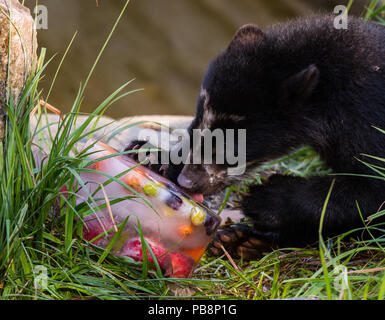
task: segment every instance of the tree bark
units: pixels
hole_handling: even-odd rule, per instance
[[[0,0],[0,100],[0,142],[2,142],[4,137],[5,119],[5,109],[4,102],[12,95],[14,101],[17,101],[26,81],[36,65],[36,55],[37,43],[36,30],[34,27],[34,20],[31,15],[30,10],[24,6],[20,4],[18,0]]]

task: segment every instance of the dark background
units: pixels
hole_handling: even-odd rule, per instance
[[[131,0],[129,5],[88,86],[82,111],[90,112],[106,97],[128,80],[135,78],[129,89],[143,88],[146,90],[130,95],[112,106],[106,114],[118,118],[132,115],[155,114],[193,114],[202,76],[210,60],[226,46],[237,29],[245,23],[255,23],[263,28],[271,24],[321,11],[332,12],[335,5],[346,4],[346,0],[185,0]],[[48,30],[38,30],[38,46],[47,48],[48,57],[56,56],[49,66],[41,86],[46,93],[61,58],[74,33],[78,30],[78,35],[62,68],[51,96],[49,102],[63,111],[69,110],[77,93],[80,83],[84,81],[100,49],[109,33],[125,2],[124,0],[38,0],[48,8]],[[354,2],[352,13],[358,15],[363,12],[365,0]],[[25,5],[32,9],[36,0],[25,0]]]

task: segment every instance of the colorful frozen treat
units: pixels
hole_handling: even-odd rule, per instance
[[[95,162],[88,168],[98,170],[94,172],[83,172],[81,176],[88,190],[81,189],[78,193],[80,202],[88,198],[88,194],[93,194],[93,199],[99,199],[88,203],[99,206],[103,204],[105,195],[99,186],[103,183],[103,188],[108,197],[111,210],[106,208],[99,210],[94,214],[84,218],[84,238],[89,241],[99,234],[105,233],[93,243],[102,247],[106,247],[120,224],[128,217],[128,221],[117,244],[111,252],[117,255],[124,255],[142,262],[142,247],[138,231],[138,219],[144,237],[154,253],[165,275],[171,276],[186,277],[190,275],[195,265],[200,259],[220,222],[220,219],[207,208],[196,202],[180,188],[163,177],[141,166],[130,158],[119,154],[112,148],[102,143],[91,140],[80,145],[81,149],[91,146],[87,151],[88,157]],[[117,155],[107,159],[97,160],[115,154]],[[110,180],[111,176],[116,177],[117,181]],[[118,202],[113,200],[118,199],[124,199]]]

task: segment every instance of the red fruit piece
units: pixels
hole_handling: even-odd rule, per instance
[[[105,218],[103,215],[98,217],[97,218],[95,214],[93,214],[84,218],[83,233],[83,238],[88,241],[90,241],[97,236],[113,227],[113,225],[110,219],[109,218]],[[99,245],[102,240],[103,240],[103,236],[102,236],[93,242],[95,245]],[[103,229],[104,226],[104,231]]]
[[[68,187],[67,189],[66,185],[63,185],[59,191],[61,193],[63,193],[66,198],[68,197],[67,192],[68,194]]]
[[[184,278],[189,276],[192,271],[194,264],[194,260],[180,253],[172,253],[171,256],[172,269],[172,273],[171,276],[173,277]]]
[[[142,245],[140,236],[136,236],[131,238],[124,243],[122,247],[119,255],[126,256],[130,257],[137,261],[143,261],[143,256]],[[157,259],[161,269],[165,270],[169,264],[170,266],[170,257],[168,253],[167,254],[167,249],[163,248],[160,244],[155,241],[148,238],[149,237],[143,237],[147,242],[152,250]],[[147,250],[147,261],[151,263],[153,260],[148,249]]]

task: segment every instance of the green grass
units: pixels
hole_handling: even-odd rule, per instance
[[[8,116],[5,140],[0,153],[0,299],[154,299],[199,298],[221,300],[233,299],[248,300],[294,298],[339,299],[384,299],[385,292],[384,237],[373,237],[367,241],[351,240],[349,232],[332,239],[320,239],[320,246],[304,248],[285,248],[268,253],[261,259],[249,262],[228,260],[225,255],[217,258],[204,256],[190,279],[176,279],[164,278],[159,269],[150,270],[147,263],[138,263],[127,257],[119,257],[109,254],[110,245],[105,251],[82,239],[82,217],[92,212],[93,199],[91,194],[85,205],[76,205],[76,189],[84,183],[79,176],[89,164],[86,151],[74,158],[73,148],[78,140],[90,136],[85,130],[86,125],[94,121],[94,131],[100,130],[95,123],[111,104],[135,91],[126,89],[129,83],[125,84],[101,102],[83,126],[75,127],[75,122],[81,113],[81,105],[88,82],[121,16],[120,15],[77,94],[71,110],[61,122],[52,125],[59,125],[58,134],[50,134],[52,146],[50,153],[44,164],[36,164],[33,157],[34,139],[41,136],[42,126],[31,133],[29,117],[31,111],[42,97],[47,101],[69,46],[60,63],[47,95],[38,90],[46,66],[45,49],[41,51],[37,69],[27,82],[20,100],[16,104],[10,96],[6,102]],[[283,158],[265,165],[260,170],[277,171],[284,174],[306,176],[330,173],[311,148],[304,147]],[[41,275],[41,267],[47,271],[47,288],[36,289],[35,282]],[[385,212],[381,211],[373,215],[370,225],[362,228],[369,231],[384,228],[375,220]],[[374,168],[376,177],[384,179],[383,168]],[[36,114],[43,119],[47,112],[41,107]],[[64,184],[69,190],[66,197],[59,191]],[[326,198],[323,214],[328,210]],[[236,193],[243,187],[229,190]],[[261,178],[257,173],[255,180],[260,182]],[[55,208],[56,216],[52,216]]]

